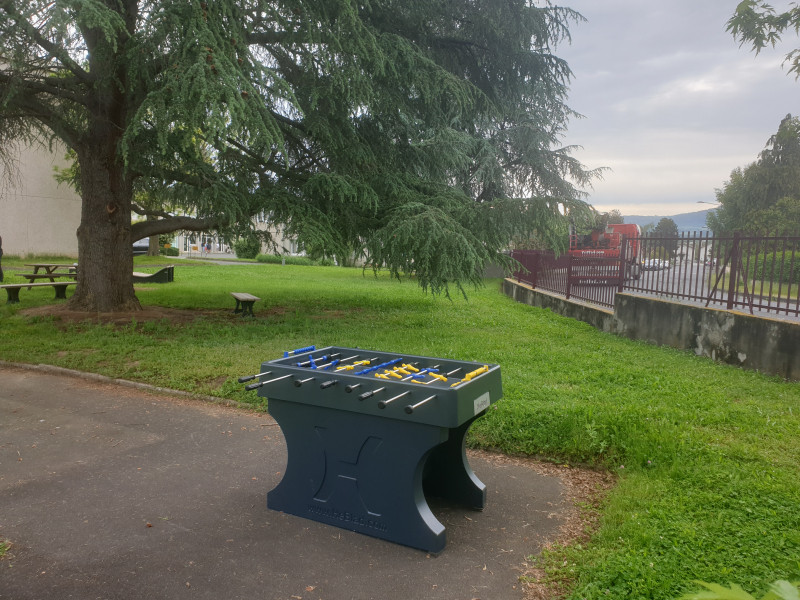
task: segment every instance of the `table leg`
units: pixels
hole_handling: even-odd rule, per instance
[[[279,424],[286,440],[288,460],[283,480],[266,496],[269,508],[434,553],[442,552],[446,544],[445,528],[431,512],[425,499],[422,485],[425,462],[431,450],[447,440],[450,430],[445,428],[269,398],[269,411]]]
[[[484,413],[480,413],[457,428],[451,429],[448,440],[435,448],[427,459],[424,476],[424,488],[427,496],[441,498],[451,502],[477,510],[482,510],[486,504],[486,486],[477,477],[470,467],[465,450],[465,440],[466,434],[473,421]]]
[[[243,317],[246,316],[250,316],[254,317],[253,306],[255,301],[241,301],[236,298],[236,305],[234,313],[236,314],[241,313]]]

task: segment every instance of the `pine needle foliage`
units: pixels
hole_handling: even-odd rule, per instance
[[[122,251],[105,260],[94,247],[99,241],[129,250],[130,240],[177,230],[216,230],[233,235],[247,228],[253,215],[266,212],[306,246],[329,256],[364,255],[373,269],[387,268],[396,276],[413,273],[424,288],[447,293],[450,284],[477,283],[484,264],[497,258],[515,236],[563,237],[565,214],[586,209],[583,190],[598,173],[582,166],[560,142],[569,119],[577,116],[566,105],[569,66],[554,54],[558,44],[569,40],[569,23],[582,17],[571,10],[532,0],[186,0],[0,0],[0,149],[13,139],[31,143],[57,139],[76,152],[84,208],[79,237],[80,262],[85,268],[74,303],[92,304],[98,297],[125,298],[130,284],[109,282],[108,270],[130,270]],[[132,226],[131,211],[148,218]]]

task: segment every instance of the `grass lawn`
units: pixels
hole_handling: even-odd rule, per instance
[[[164,320],[123,325],[67,324],[46,316],[23,316],[22,309],[53,302],[51,289],[22,290],[20,305],[0,305],[0,359],[24,363],[45,363],[263,406],[255,392],[245,392],[236,377],[258,372],[261,361],[279,357],[284,350],[311,345],[337,345],[494,363],[502,366],[504,398],[471,429],[471,445],[611,470],[620,477],[603,504],[600,524],[588,544],[552,549],[536,560],[554,581],[571,581],[571,599],[614,598],[672,599],[696,587],[691,580],[738,584],[758,596],[776,579],[800,579],[800,386],[668,348],[661,348],[604,334],[587,325],[513,301],[499,293],[499,281],[489,281],[484,289],[470,292],[467,302],[455,292],[452,300],[423,294],[413,281],[401,282],[355,269],[249,264],[218,265],[177,259],[174,283],[137,285],[137,294],[143,305],[196,310],[199,318],[187,323]],[[233,317],[231,291],[249,292],[261,298],[255,305],[256,319]],[[136,258],[136,270],[147,270],[166,259]],[[24,261],[3,258],[7,281]]]

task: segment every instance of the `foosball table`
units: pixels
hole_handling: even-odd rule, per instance
[[[486,487],[472,472],[465,454],[464,439],[471,424],[502,396],[500,369],[498,365],[369,351],[355,348],[310,346],[285,353],[282,358],[262,363],[260,373],[240,378],[240,382],[259,380],[245,389],[258,389],[258,395],[268,399],[268,409],[281,428],[287,444],[287,466],[282,480],[267,496],[268,508],[435,553],[441,552],[446,545],[445,528],[430,511],[425,494],[481,511],[486,504]]]

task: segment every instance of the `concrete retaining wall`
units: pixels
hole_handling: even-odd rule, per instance
[[[610,333],[616,333],[616,325],[613,311],[575,300],[566,300],[561,296],[541,290],[535,290],[526,284],[517,282],[512,279],[506,278],[503,282],[503,292],[517,301],[536,307],[549,309],[555,313],[581,321],[585,322],[603,331]]]
[[[573,301],[529,287],[510,279],[504,279],[503,292],[518,301],[534,306],[550,309],[556,313],[589,323],[603,331],[630,338],[692,351],[697,355],[794,380],[800,382],[800,322],[757,317],[740,312],[694,306],[671,301],[623,293],[616,294],[614,311],[605,310],[585,303]]]

